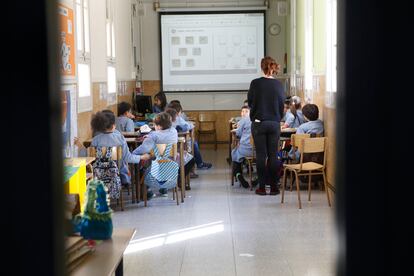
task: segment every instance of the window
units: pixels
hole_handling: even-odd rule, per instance
[[[326,90],[329,92],[336,92],[337,88],[337,27],[337,0],[327,0],[326,17],[326,47],[327,51],[326,80]]]
[[[115,51],[115,37],[114,16],[114,1],[112,0],[107,0],[106,3],[106,27],[107,47],[107,53],[108,61],[112,61],[115,62],[115,56],[116,58]]]
[[[312,90],[313,84],[313,0],[306,0],[305,3],[305,21],[304,19],[305,25],[305,69],[304,73],[305,85],[305,90]]]
[[[112,105],[117,103],[117,83],[116,72],[115,37],[115,24],[114,26],[115,0],[106,0],[106,31],[107,53],[107,83],[108,93],[107,104]]]
[[[107,83],[108,87],[108,93],[116,93],[116,71],[115,67],[111,66],[108,66],[107,69],[107,75],[108,79]]]
[[[75,0],[76,20],[77,57],[78,77],[77,75],[78,83],[78,112],[88,111],[92,110],[91,81],[90,64],[91,63],[90,56],[90,41],[89,18],[89,0]]]

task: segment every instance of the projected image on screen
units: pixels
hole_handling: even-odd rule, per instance
[[[226,14],[161,14],[161,38],[163,91],[214,91],[247,90],[252,79],[259,77],[261,73],[259,63],[264,54],[264,13],[230,13]]]

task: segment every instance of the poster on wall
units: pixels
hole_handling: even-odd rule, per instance
[[[62,121],[63,149],[63,154],[64,158],[68,158],[77,157],[77,149],[74,145],[74,139],[77,135],[77,119],[76,96],[76,89],[75,85],[66,85],[61,88]]]
[[[75,53],[74,34],[73,23],[74,25],[73,16],[73,10],[61,4],[58,4],[58,12],[60,24],[60,72],[63,80],[75,80],[75,73],[76,68],[75,63]]]

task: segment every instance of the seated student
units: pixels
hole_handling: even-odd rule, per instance
[[[318,135],[323,135],[324,131],[324,127],[322,121],[318,119],[319,117],[319,110],[316,104],[306,104],[303,108],[303,114],[307,122],[300,125],[297,129],[296,133],[299,134],[310,134],[311,136],[312,137]],[[298,150],[291,149],[289,153],[289,157],[293,159],[299,160],[300,156],[300,151]],[[295,155],[294,157],[293,153],[294,151]]]
[[[189,171],[194,168],[195,162],[195,158],[190,154],[186,151],[185,150],[184,161],[185,175],[188,175],[188,173],[192,173],[190,175],[191,178],[196,178],[199,176],[193,172]],[[175,109],[167,107],[165,112],[169,114],[170,114],[172,122],[172,127],[176,127],[177,126],[176,123],[177,113]],[[187,190],[190,187],[186,187]]]
[[[300,126],[301,124],[305,122],[305,120],[302,113],[301,106],[301,99],[297,96],[293,96],[291,99],[291,103],[290,108],[286,113],[286,119],[284,125],[282,125],[282,128],[296,128]]]
[[[91,146],[96,147],[113,147],[122,146],[122,153],[121,168],[119,168],[121,177],[121,181],[123,185],[130,184],[129,170],[128,169],[127,163],[138,163],[142,160],[146,160],[150,159],[150,154],[137,155],[130,152],[126,141],[124,137],[120,132],[115,129],[115,116],[109,109],[104,111],[98,112],[92,116],[91,125],[94,136],[91,143]],[[75,139],[75,143],[81,150],[80,156],[86,156],[86,149],[82,149],[83,147],[77,138]]]
[[[161,112],[154,117],[154,121],[155,131],[151,131],[145,138],[140,146],[136,148],[133,152],[133,154],[146,154],[151,152],[156,144],[170,144],[178,142],[178,135],[176,129],[172,127],[171,116],[165,112]],[[166,196],[164,195],[168,195],[166,189],[160,189],[160,194]],[[149,198],[153,197],[151,192],[149,197]]]
[[[250,111],[249,107],[243,106],[241,110],[242,119],[238,122],[238,126],[235,130],[236,136],[240,138],[239,145],[233,149],[231,153],[233,164],[233,174],[244,188],[248,188],[249,186],[248,182],[244,178],[242,174],[242,162],[246,156],[252,156],[252,147],[250,143],[251,129]]]
[[[291,96],[289,96],[285,99],[284,104],[284,115],[282,119],[281,118],[281,123],[283,126],[286,120],[286,115],[288,111],[290,111],[291,100]]]
[[[177,131],[182,132],[188,131],[194,128],[194,125],[184,120],[181,116],[182,108],[180,104],[176,103],[170,103],[167,108],[172,108],[176,110],[177,114],[177,118],[174,124],[175,128],[176,127]],[[201,155],[197,141],[194,141],[194,155],[198,170],[199,169],[208,169],[212,167],[211,163],[204,162]]]
[[[318,119],[319,117],[319,110],[317,105],[313,104],[306,104],[303,108],[302,110],[304,117],[307,122],[306,122],[302,124],[298,127],[296,132],[297,134],[301,134],[306,133],[304,134],[319,135],[323,135],[324,131],[324,127],[322,121]]]
[[[118,104],[118,116],[116,119],[116,129],[121,132],[134,132],[134,123],[132,119],[136,118],[135,117],[131,112],[131,104],[130,104],[126,102],[122,102]]]
[[[154,95],[154,102],[153,109],[153,113],[158,113],[163,112],[167,104],[167,102],[166,95],[162,92],[158,92],[158,93]]]
[[[189,121],[188,116],[184,113],[183,109],[181,112],[181,116],[185,121]],[[179,104],[181,107],[181,104],[179,100],[172,100],[171,99],[170,104]]]

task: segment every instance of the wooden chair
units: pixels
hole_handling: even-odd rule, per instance
[[[250,190],[253,190],[252,179],[252,175],[253,167],[256,163],[255,145],[254,142],[253,135],[251,135],[250,138],[250,143],[252,147],[252,156],[249,156],[245,158],[248,163],[249,178],[249,182]]]
[[[281,203],[284,203],[284,194],[286,182],[286,175],[287,171],[292,171],[295,175],[296,185],[298,194],[299,208],[300,209],[302,208],[301,204],[299,182],[299,176],[303,175],[307,175],[309,179],[308,190],[308,201],[312,200],[311,199],[311,175],[322,175],[328,201],[328,205],[331,206],[329,194],[326,184],[326,176],[325,171],[326,165],[326,161],[327,137],[322,137],[318,138],[311,138],[301,139],[300,144],[297,146],[301,154],[300,161],[298,164],[288,164],[284,165],[284,173],[282,185],[282,192]],[[303,162],[303,158],[304,154],[311,153],[319,153],[324,152],[324,157],[323,164],[312,162]]]
[[[121,167],[122,153],[122,147],[120,146],[116,146],[118,147],[110,147],[112,151],[112,160],[116,161],[118,168],[119,172]],[[88,156],[91,156],[96,157],[96,147],[94,147],[90,146],[89,148],[88,146]],[[120,196],[119,200],[120,202],[121,211],[124,211],[123,205],[124,201],[123,203],[122,183],[121,185]],[[108,148],[109,147],[101,147],[103,155],[104,154],[105,154]],[[127,187],[129,195],[129,186],[128,189]],[[117,206],[118,204],[118,199],[117,201]]]
[[[142,176],[141,175],[140,183],[143,188],[143,190],[144,206],[147,207],[147,200],[148,202],[147,193],[147,187],[144,182],[145,174],[144,172]],[[170,154],[170,158],[175,161],[177,157],[177,145],[175,142],[173,145],[172,143],[172,148]],[[177,205],[179,205],[178,190],[178,181],[177,184],[173,189],[173,200],[176,200]],[[163,155],[166,149],[167,145],[168,144],[156,144],[157,147],[160,154]],[[154,152],[152,151],[150,152],[151,156],[154,156]]]
[[[298,147],[303,139],[309,138],[312,136],[309,134],[292,134],[290,139],[292,148],[293,150],[293,159],[289,158],[288,159],[288,164],[297,163],[300,161],[298,160],[296,160],[296,152]],[[293,172],[291,170],[290,179],[290,191],[294,190],[293,189],[293,184],[294,180],[293,176]]]
[[[200,113],[199,116],[199,127],[198,131],[199,137],[199,143],[201,143],[201,136],[204,135],[213,135],[214,137],[215,150],[217,150],[217,141],[216,122],[216,118],[215,114],[211,113]]]

